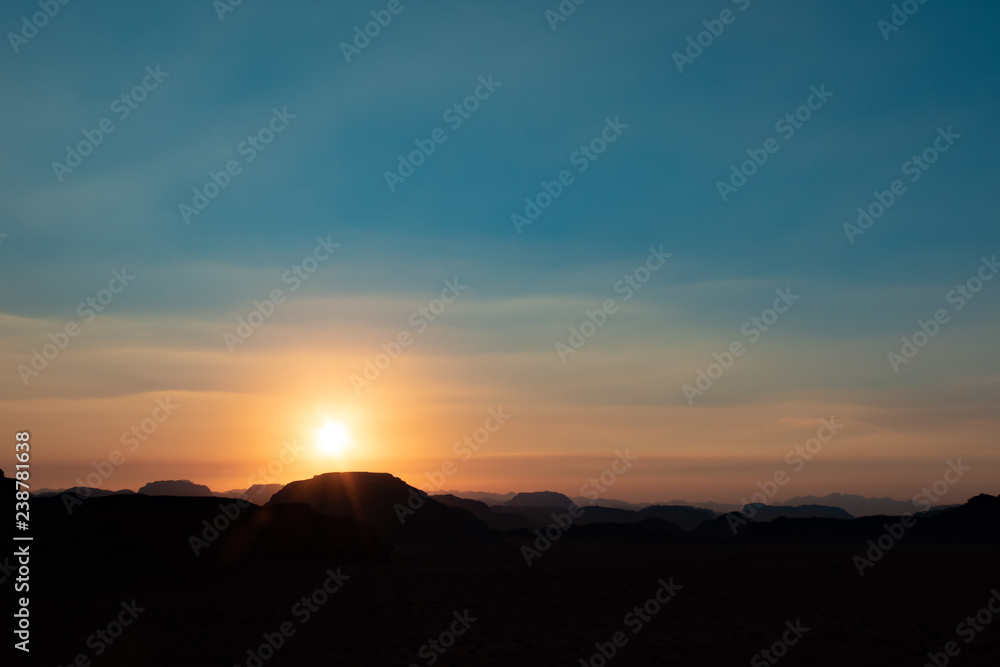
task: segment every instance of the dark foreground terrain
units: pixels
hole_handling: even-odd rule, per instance
[[[537,537],[526,531],[492,531],[473,536],[392,542],[356,520],[320,514],[304,503],[248,505],[213,538],[203,522],[216,520],[229,501],[216,498],[155,498],[138,495],[88,499],[69,514],[61,497],[34,499],[30,602],[32,635],[30,659],[5,664],[78,665],[556,665],[605,664],[602,647],[614,665],[925,665],[935,653],[941,665],[1000,665],[1000,615],[987,608],[1000,584],[999,498],[982,496],[953,511],[923,518],[897,540],[860,576],[856,562],[896,519],[785,519],[749,527],[739,538],[711,529],[686,533],[655,523],[631,527],[603,524],[569,528],[527,566],[522,549]],[[14,575],[5,573],[5,599]],[[950,641],[957,656],[943,654]]]

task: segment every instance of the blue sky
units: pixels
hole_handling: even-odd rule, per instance
[[[613,405],[654,410],[689,409],[679,387],[739,335],[740,325],[772,302],[774,289],[792,286],[803,299],[704,401],[720,409],[809,398],[817,420],[823,404],[880,406],[892,412],[893,447],[905,448],[907,421],[927,403],[949,412],[974,411],[962,425],[977,439],[999,395],[994,348],[1000,281],[988,285],[901,374],[891,372],[885,354],[1000,248],[995,204],[999,8],[991,2],[926,3],[886,40],[876,23],[893,13],[889,2],[730,2],[586,2],[553,31],[544,13],[558,2],[477,3],[402,1],[403,10],[348,64],[340,46],[386,2],[279,3],[247,0],[220,20],[210,1],[172,4],[69,3],[15,53],[8,42],[0,65],[4,196],[0,202],[0,265],[5,373],[0,390],[13,415],[18,401],[109,399],[168,391],[243,391],[197,367],[210,355],[228,356],[220,335],[326,235],[341,244],[340,254],[308,281],[282,316],[240,350],[247,373],[261,354],[309,348],[355,367],[452,277],[460,276],[470,291],[412,353],[468,365],[423,381],[473,386],[489,373],[482,400],[525,400],[525,410]],[[73,370],[63,360],[26,388],[14,369],[123,265],[138,276],[73,350]],[[568,365],[561,364],[552,347],[657,246],[673,259]],[[962,137],[862,236],[849,243],[842,227],[901,175],[902,165],[949,126]],[[563,169],[574,170],[575,181],[534,224],[517,233],[509,218]],[[205,211],[185,226],[177,206],[234,158],[244,169]],[[193,368],[180,377],[121,359],[112,378],[97,381],[99,355],[126,346]],[[384,172],[440,126],[449,137],[394,193],[386,185]],[[107,116],[117,128],[60,183],[51,164]],[[715,185],[771,136],[781,148],[725,203]],[[600,133],[607,117],[629,126],[584,173],[576,173],[569,156]],[[672,55],[727,8],[736,19],[680,73]],[[170,74],[124,121],[113,117],[111,102],[141,81],[148,65]],[[253,162],[243,162],[236,146],[266,125],[275,107],[296,116]],[[774,124],[822,85],[834,94],[791,138],[781,139]],[[441,115],[490,75],[503,84],[455,131]],[[3,5],[0,25],[12,32],[38,5],[19,1]],[[675,453],[655,429],[639,437],[651,458]],[[710,441],[715,415],[685,431],[688,443]],[[96,439],[65,451],[86,460],[108,449]],[[535,432],[518,436],[533,452],[555,455]],[[506,362],[473,371],[476,360],[509,354]],[[925,445],[942,462],[949,448]],[[766,442],[763,424],[747,441]],[[426,396],[410,395],[413,406],[432,404]]]

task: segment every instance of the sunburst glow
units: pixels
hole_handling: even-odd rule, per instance
[[[316,444],[319,452],[326,455],[334,456],[341,455],[350,443],[350,436],[347,428],[344,424],[335,422],[327,422],[323,427],[316,431]]]

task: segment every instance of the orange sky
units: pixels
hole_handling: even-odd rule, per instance
[[[994,446],[997,416],[986,403],[938,403],[933,397],[901,390],[860,392],[836,387],[837,366],[831,363],[831,388],[808,387],[797,396],[767,394],[774,373],[794,374],[810,357],[808,350],[777,339],[743,359],[707,393],[705,404],[687,405],[677,389],[694,374],[680,360],[692,353],[685,345],[632,340],[626,330],[601,332],[607,338],[564,366],[550,350],[447,354],[444,345],[461,331],[452,321],[432,329],[358,394],[349,382],[379,346],[357,345],[352,353],[334,350],[323,329],[272,322],[235,353],[174,341],[151,321],[106,321],[107,328],[56,360],[21,397],[2,402],[3,422],[13,429],[30,428],[35,446],[33,464],[35,487],[68,487],[90,474],[117,449],[125,459],[98,486],[134,489],[155,479],[190,479],[219,491],[246,487],[253,482],[287,482],[334,470],[387,471],[422,489],[505,491],[554,490],[577,496],[582,485],[609,467],[620,449],[639,459],[603,496],[633,501],[673,500],[736,502],[782,469],[791,477],[774,499],[833,492],[908,498],[940,477],[950,457],[974,466],[948,500],[959,502],[980,492],[993,492],[1000,467]],[[793,471],[784,457],[816,434],[822,417],[837,416],[844,427],[800,471]],[[316,446],[315,431],[329,420],[347,425],[352,440],[341,458],[324,455]],[[493,408],[512,415],[466,462],[453,445],[483,426]],[[968,380],[956,384],[952,396],[987,397],[996,385]],[[162,331],[158,346],[130,347],[122,343],[142,328]],[[160,399],[178,406],[162,423],[151,422]],[[153,430],[144,442],[121,439],[131,427],[144,427]],[[163,390],[142,391],[146,376],[159,378]],[[392,330],[370,334],[374,340],[390,340]],[[451,471],[439,488],[434,482],[442,470]],[[301,303],[291,308],[317,308],[320,304]]]

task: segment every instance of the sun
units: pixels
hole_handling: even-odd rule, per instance
[[[316,444],[319,452],[326,455],[335,456],[342,454],[351,440],[347,428],[344,424],[336,422],[327,422],[321,428],[316,431]]]

